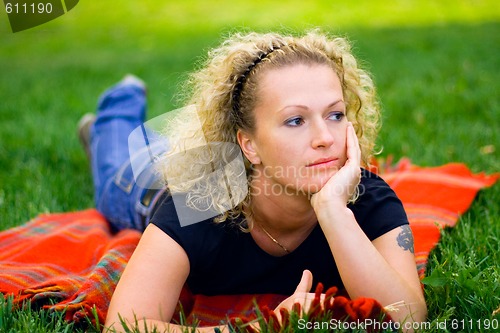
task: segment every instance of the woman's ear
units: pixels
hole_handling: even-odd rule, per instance
[[[238,130],[237,135],[237,139],[240,146],[245,156],[249,161],[251,164],[256,165],[261,163],[261,161],[256,149],[255,144],[251,135],[244,131],[240,130]]]

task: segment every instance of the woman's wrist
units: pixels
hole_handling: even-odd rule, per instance
[[[335,223],[338,221],[344,221],[355,216],[349,208],[348,208],[346,203],[339,200],[333,200],[330,202],[316,205],[316,208],[314,208],[318,221],[321,225],[326,223],[330,224],[331,223]]]

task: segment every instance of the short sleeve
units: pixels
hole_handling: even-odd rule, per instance
[[[189,259],[191,268],[199,266],[200,262],[200,254],[205,254],[209,253],[215,249],[215,245],[220,237],[212,225],[212,219],[185,226],[181,226],[177,215],[172,197],[166,193],[159,201],[159,205],[150,222],[156,226],[168,235],[182,247],[186,253]]]
[[[375,174],[362,168],[362,176],[360,184],[358,185],[360,193],[359,197],[355,203],[348,206],[353,212],[358,223],[369,239],[373,240],[398,227],[404,225],[409,224],[407,216],[401,201],[396,194],[382,178]]]

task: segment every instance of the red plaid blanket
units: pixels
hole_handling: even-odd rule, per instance
[[[96,310],[100,323],[104,321],[110,299],[117,282],[140,237],[140,233],[131,229],[112,234],[105,220],[97,211],[91,209],[85,211],[57,214],[44,214],[21,226],[0,233],[0,292],[6,296],[14,295],[14,303],[19,304],[28,298],[33,304],[56,310],[64,310],[67,321],[85,322],[87,316],[92,317],[92,309]],[[494,184],[500,175],[472,174],[463,164],[450,164],[435,168],[423,168],[412,165],[407,161],[402,161],[397,168],[385,167],[382,175],[402,200],[407,212],[414,235],[416,259],[420,274],[423,278],[428,254],[439,240],[441,228],[454,226],[460,214],[466,211],[481,188]],[[247,317],[255,303],[272,309],[283,299],[280,295],[245,295],[208,297],[200,295],[192,296],[187,291],[180,296],[189,322],[195,318],[203,325],[216,324],[228,317],[237,316]],[[363,318],[380,315],[380,304],[368,299],[350,300],[335,296],[336,304],[327,305],[336,309],[338,314],[349,314],[351,318]],[[265,312],[268,317],[273,313]]]

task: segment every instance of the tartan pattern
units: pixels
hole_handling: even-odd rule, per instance
[[[463,163],[451,163],[436,167],[421,167],[413,165],[408,159],[402,159],[395,168],[380,168],[381,176],[391,187],[402,201],[410,223],[414,238],[416,262],[420,278],[424,278],[428,256],[430,252],[439,241],[442,229],[455,226],[461,214],[465,213],[472,203],[478,191],[486,187],[492,186],[500,177],[500,173],[489,175],[482,173],[473,174]]]
[[[125,230],[113,234],[103,216],[93,209],[77,212],[44,214],[21,226],[0,233],[0,294],[15,296],[15,305],[29,299],[34,305],[59,311],[65,310],[66,320],[85,324],[86,316],[92,318],[92,308],[96,309],[100,324],[104,321],[111,296],[123,270],[140,238],[139,231]],[[414,235],[416,261],[420,277],[424,277],[428,254],[439,240],[441,229],[445,227],[453,227],[461,214],[467,210],[480,189],[494,184],[500,175],[473,174],[464,164],[450,164],[433,168],[414,167],[408,160],[403,160],[396,166],[375,164],[372,171],[377,171],[397,193],[406,209]],[[186,287],[180,298],[188,322],[198,321],[202,325],[218,324],[229,317],[241,316],[247,319],[255,304],[272,309],[284,299],[281,295],[193,296]],[[361,300],[346,301],[347,306],[356,306]],[[174,320],[179,318],[177,313]]]
[[[14,294],[16,305],[29,298],[33,305],[56,310],[65,310],[66,320],[84,323],[86,315],[91,315],[93,306],[97,311],[99,321],[103,323],[112,294],[122,272],[140,237],[140,232],[132,230],[124,230],[116,234],[112,234],[107,222],[95,209],[59,214],[44,214],[21,226],[0,233],[0,292],[6,295]]]

